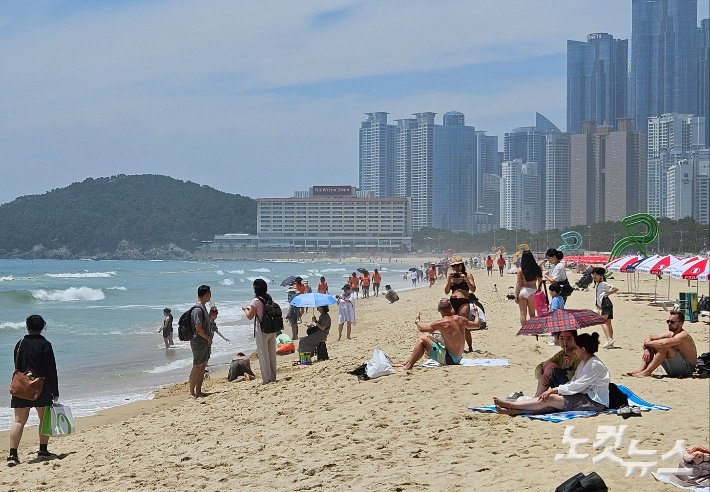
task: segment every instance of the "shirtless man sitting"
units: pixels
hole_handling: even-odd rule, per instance
[[[644,351],[640,368],[636,371],[627,373],[628,375],[640,378],[650,376],[657,367],[662,366],[669,377],[691,377],[697,364],[697,350],[694,342],[690,334],[683,330],[684,318],[684,313],[680,311],[671,311],[667,322],[669,331],[661,334],[648,337],[643,344]]]
[[[415,344],[411,357],[403,364],[394,365],[394,368],[400,371],[406,371],[412,369],[415,363],[426,354],[443,365],[458,365],[463,355],[464,343],[464,335],[466,328],[477,329],[476,325],[467,318],[456,315],[448,298],[439,300],[438,311],[443,318],[430,324],[424,324],[420,322],[421,314],[420,312],[414,322],[421,333],[429,333],[440,332],[444,340],[446,348],[426,335],[421,335]]]

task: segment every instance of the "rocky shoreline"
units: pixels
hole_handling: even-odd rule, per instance
[[[103,260],[186,260],[191,261],[199,259],[197,255],[181,248],[172,243],[144,250],[127,240],[122,240],[114,252],[103,252],[92,254],[83,253],[76,254],[66,247],[51,249],[46,248],[42,245],[36,245],[29,251],[22,252],[17,250],[13,251],[0,250],[0,258],[5,259],[54,259],[65,260],[80,259]]]

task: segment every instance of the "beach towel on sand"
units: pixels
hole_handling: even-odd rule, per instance
[[[594,416],[600,413],[617,413],[618,409],[608,409],[600,412],[592,411],[576,411],[560,412],[544,414],[524,414],[518,415],[532,419],[554,422],[561,422],[580,417],[589,417]],[[659,410],[670,410],[671,407],[661,405],[657,405],[644,401],[623,385],[617,385],[620,390],[628,396],[629,406],[639,407],[642,411]],[[472,411],[487,412],[495,412],[495,406],[493,405],[478,407],[469,407]]]
[[[483,358],[471,359],[462,358],[459,365],[464,366],[483,366],[487,367],[500,366],[509,366],[509,359],[487,359]],[[432,368],[430,367],[441,367],[441,365],[436,361],[432,359],[429,359],[423,363],[422,367]]]
[[[702,486],[684,486],[676,483],[672,481],[670,477],[666,475],[662,475],[655,472],[651,472],[652,476],[661,482],[672,485],[679,489],[688,490],[692,490],[696,492],[710,492],[710,487]]]

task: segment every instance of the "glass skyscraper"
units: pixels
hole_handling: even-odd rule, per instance
[[[598,125],[614,126],[617,118],[624,118],[627,113],[627,78],[628,40],[614,39],[612,35],[605,33],[588,34],[587,42],[567,40],[567,132],[577,134],[582,133],[582,121],[591,120]]]
[[[476,211],[475,188],[474,183],[476,150],[475,127],[464,125],[464,114],[454,111],[443,114],[443,126],[438,125],[434,126],[433,197],[433,227],[451,230],[456,232],[471,231],[473,226],[473,216]]]
[[[630,115],[636,128],[645,129],[649,117],[670,113],[691,114],[698,114],[698,49],[697,0],[632,0],[632,47],[630,71]]]

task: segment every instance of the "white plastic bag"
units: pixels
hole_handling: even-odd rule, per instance
[[[74,434],[76,430],[70,407],[55,402],[53,405],[45,407],[44,416],[41,425],[41,435],[58,436]]]
[[[374,349],[373,356],[366,364],[366,373],[369,378],[372,379],[385,375],[394,374],[395,372],[392,366],[390,358],[380,349]]]

